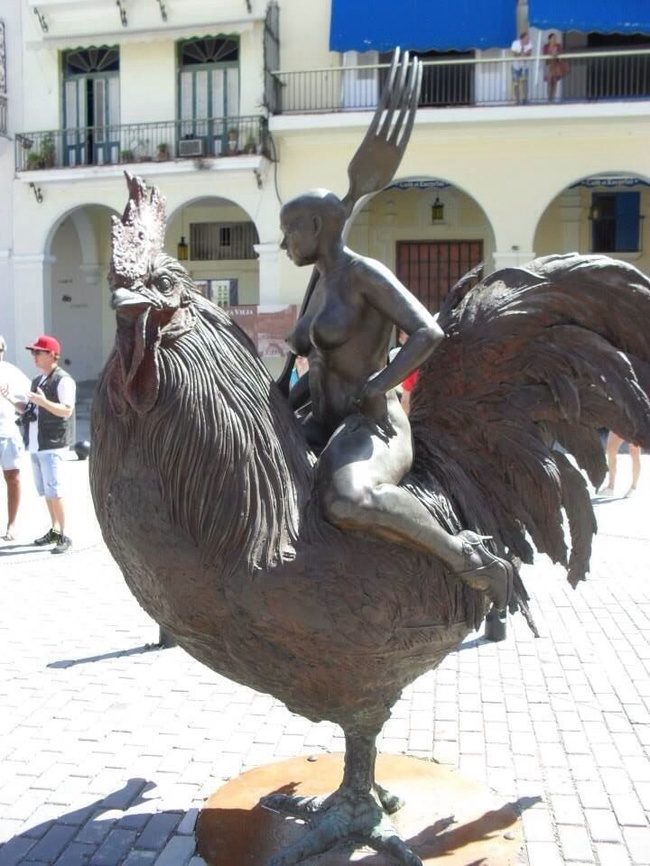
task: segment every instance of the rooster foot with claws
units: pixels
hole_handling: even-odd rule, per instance
[[[402,801],[375,783],[371,793],[360,793],[341,786],[338,791],[326,798],[313,798],[274,794],[262,798],[260,805],[283,814],[304,820],[311,828],[299,839],[275,855],[267,862],[266,866],[292,866],[311,856],[315,856],[331,849],[340,843],[347,842],[359,847],[366,845],[378,852],[387,853],[400,866],[422,866],[422,862],[399,837],[386,814],[393,814],[402,806]]]

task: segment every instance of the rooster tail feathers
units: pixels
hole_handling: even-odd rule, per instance
[[[571,254],[538,258],[525,267],[499,270],[472,287],[470,277],[453,288],[440,311],[439,322],[448,336],[422,370],[412,397],[411,419],[416,443],[416,466],[424,461],[428,471],[445,482],[465,524],[494,535],[498,546],[525,561],[529,560],[528,534],[536,548],[567,567],[570,584],[575,585],[587,574],[595,521],[582,469],[594,485],[601,483],[606,467],[598,430],[605,427],[642,446],[650,447],[650,329],[638,325],[650,320],[650,280],[631,265],[601,256]],[[565,524],[569,529],[570,551],[565,544]]]

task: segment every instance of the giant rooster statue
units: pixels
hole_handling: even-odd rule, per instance
[[[405,685],[443,660],[483,618],[489,605],[484,594],[452,576],[439,560],[393,541],[338,528],[326,520],[312,492],[317,461],[283,393],[270,377],[246,335],[223,312],[201,296],[181,264],[162,252],[165,224],[164,203],[157,190],[128,175],[129,201],[121,221],[114,221],[111,285],[117,320],[116,342],[99,382],[92,413],[91,487],[104,538],[138,601],[191,655],[217,672],[282,700],[292,711],[316,721],[328,719],[343,727],[346,745],[344,777],[337,791],[320,803],[276,795],[267,802],[311,824],[299,842],[272,858],[271,866],[289,866],[351,838],[389,853],[396,862],[413,866],[422,862],[393,831],[389,816],[400,804],[375,781],[376,738]],[[610,427],[629,440],[650,447],[650,335],[639,323],[650,321],[650,281],[632,266],[605,258],[572,254],[538,259],[526,267],[498,271],[473,287],[469,280],[452,290],[437,319],[447,337],[422,369],[412,402],[414,463],[402,483],[449,533],[468,528],[492,537],[495,551],[509,561],[531,562],[533,546],[568,567],[568,578],[574,586],[586,576],[595,524],[583,470],[596,486],[605,469],[597,428]],[[525,591],[516,572],[510,606],[527,612]],[[564,515],[570,531],[570,551],[565,540]]]

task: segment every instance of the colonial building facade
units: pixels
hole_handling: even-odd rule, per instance
[[[345,193],[348,162],[366,130],[387,72],[391,38],[364,31],[360,0],[347,4],[348,18],[342,17],[339,0],[123,0],[1,0],[0,142],[0,330],[8,340],[12,361],[39,332],[54,332],[64,346],[64,363],[77,380],[95,379],[114,339],[106,276],[110,257],[110,218],[125,205],[124,170],[139,174],[162,189],[168,205],[167,249],[182,259],[201,288],[221,305],[275,309],[300,302],[308,274],[295,268],[280,251],[279,212],[283,200],[315,185]],[[640,33],[600,34],[595,23],[575,20],[575,29],[564,31],[550,0],[520,4],[516,16],[509,0],[492,43],[454,41],[454,17],[445,22],[446,46],[421,27],[399,35],[424,58],[425,69],[420,108],[408,150],[393,185],[361,204],[355,216],[349,245],[386,262],[433,310],[461,273],[482,261],[486,271],[553,252],[603,251],[650,271],[646,214],[650,203],[650,36]],[[551,28],[559,34],[569,67],[549,103],[542,47]],[[527,64],[526,100],[514,100],[510,42],[522,28],[530,31],[533,49]],[[467,21],[457,21],[456,32],[468,34]]]

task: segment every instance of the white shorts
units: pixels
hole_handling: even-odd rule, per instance
[[[62,466],[64,449],[44,451],[31,453],[32,466],[35,484],[38,494],[47,498],[61,498],[63,494],[62,473]]]
[[[0,465],[3,471],[7,471],[19,469],[22,455],[24,450],[21,440],[17,438],[4,437],[0,437]]]

